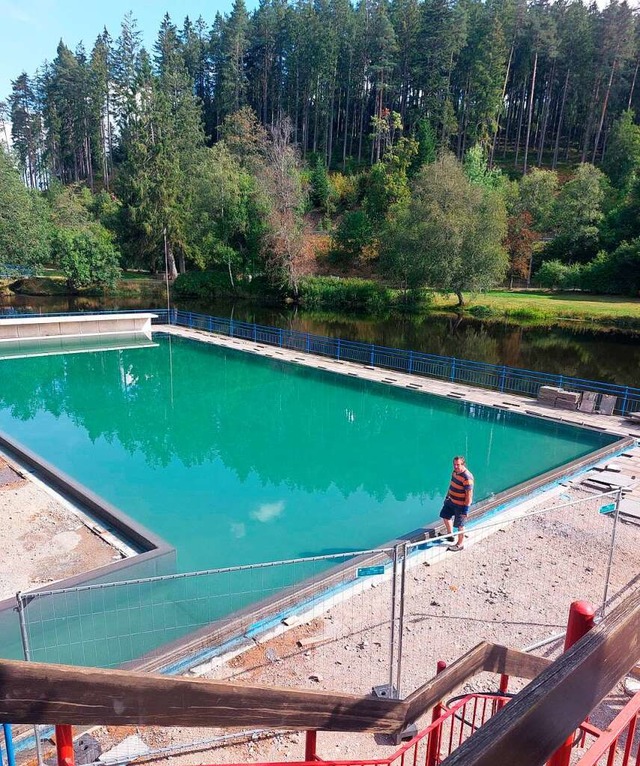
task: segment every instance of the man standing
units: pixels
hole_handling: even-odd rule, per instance
[[[474,477],[467,468],[464,456],[455,456],[453,460],[453,471],[449,487],[440,515],[444,522],[448,535],[452,535],[454,525],[458,532],[457,541],[446,550],[456,552],[464,549],[464,528],[473,496]]]

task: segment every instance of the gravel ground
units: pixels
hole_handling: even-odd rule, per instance
[[[0,562],[0,600],[12,597],[19,591],[24,591],[81,573],[121,558],[121,554],[90,530],[76,514],[31,480],[16,466],[0,457],[0,548],[2,555]]]
[[[512,523],[502,520],[487,537],[471,531],[464,552],[448,554],[441,545],[434,553],[413,556],[407,569],[400,696],[405,696],[433,675],[437,660],[451,662],[482,640],[521,648],[562,631],[570,602],[583,597],[598,607],[602,604],[613,522],[611,517],[597,512],[603,500],[572,486],[536,500],[537,509],[546,511]],[[197,668],[197,675],[239,682],[312,689],[338,690],[364,694],[389,680],[391,579],[379,577],[352,598],[330,601],[306,615],[304,622],[269,640],[256,641],[250,650],[221,663]],[[106,563],[121,555],[86,528],[77,516],[32,482],[19,477],[13,482],[0,487],[0,508],[4,521],[0,533],[3,556],[0,568],[0,592],[2,597]],[[298,733],[247,736],[238,744],[204,748],[173,756],[164,753],[153,758],[178,765],[302,759],[305,735]],[[611,561],[608,609],[639,586],[640,560],[639,525],[621,522],[617,530],[615,552]],[[98,728],[91,733],[104,751],[131,735],[138,735],[153,750],[221,737],[226,733],[216,729],[129,727],[112,729]],[[318,753],[325,758],[385,757],[397,748],[388,736],[318,734]],[[597,725],[606,725],[628,699],[620,684],[590,719]],[[486,674],[469,680],[462,691],[495,690],[497,679]],[[561,639],[535,652],[553,658],[561,651]],[[514,681],[511,688],[515,692],[525,684]]]

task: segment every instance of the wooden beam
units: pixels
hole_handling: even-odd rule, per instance
[[[482,669],[486,671],[503,674],[519,678],[532,679],[536,677],[551,664],[551,660],[522,652],[499,645],[491,644],[487,652]]]
[[[263,727],[366,732],[393,732],[403,727],[408,707],[405,702],[339,693],[301,691],[136,673],[120,670],[106,670],[47,664],[0,660],[0,721],[17,724],[28,723],[95,725],[124,725],[128,724],[178,726]]]
[[[415,691],[404,700],[408,707],[406,724],[413,723],[425,712],[452,690],[456,688],[474,674],[484,668],[484,664],[487,654],[490,650],[492,645],[482,641],[467,653]]]
[[[640,590],[629,597],[556,661],[550,665],[520,693],[446,759],[441,766],[492,766],[505,763],[511,766],[534,766],[545,763],[548,759],[640,658]]]

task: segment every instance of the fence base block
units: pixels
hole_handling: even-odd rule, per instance
[[[396,732],[393,736],[393,740],[395,745],[400,745],[404,741],[408,741],[414,738],[418,734],[418,730],[416,724],[411,724],[399,732]]]

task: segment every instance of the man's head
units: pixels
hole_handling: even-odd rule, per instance
[[[464,456],[455,456],[453,459],[453,465],[454,471],[459,472],[465,469],[465,460]]]

